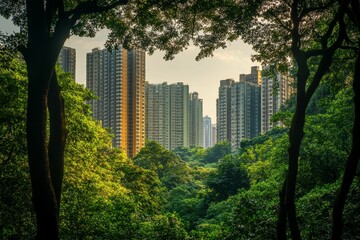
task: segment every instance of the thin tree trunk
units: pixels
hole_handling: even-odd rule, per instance
[[[277,227],[277,239],[280,240],[285,240],[286,238],[286,217],[287,215],[285,203],[285,199],[286,187],[287,183],[286,180],[285,180],[281,189],[279,193],[280,203],[278,216]]]
[[[355,109],[355,115],[353,128],[352,133],[352,148],[348,158],[344,174],[343,175],[342,182],[335,199],[332,216],[333,220],[332,236],[331,239],[336,240],[341,239],[343,231],[343,211],[345,204],[347,196],[356,173],[360,157],[360,145],[359,147],[360,139],[360,54],[358,54],[355,66],[355,69],[353,83],[354,98],[353,98]]]
[[[48,98],[48,106],[50,118],[50,132],[49,147],[48,151],[50,170],[51,176],[51,180],[55,193],[56,198],[58,205],[58,211],[60,208],[60,202],[61,196],[63,175],[64,169],[64,152],[66,140],[66,133],[65,116],[63,100],[61,94],[60,88],[58,84],[57,75],[55,70],[51,77]]]
[[[300,230],[299,231],[296,215],[295,197],[296,191],[296,183],[298,171],[298,161],[301,143],[304,134],[303,132],[305,121],[305,113],[307,105],[305,99],[305,83],[308,77],[309,76],[299,76],[303,74],[299,71],[303,71],[299,66],[298,82],[297,100],[296,105],[295,113],[293,117],[291,127],[289,131],[289,139],[290,145],[288,149],[289,160],[288,167],[288,172],[286,180],[285,205],[287,212],[288,220],[291,233],[292,239],[298,240],[301,239]]]

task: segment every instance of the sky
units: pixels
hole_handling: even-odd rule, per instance
[[[214,56],[197,61],[195,59],[199,49],[194,46],[190,46],[187,50],[175,56],[175,59],[168,61],[163,60],[164,53],[158,51],[151,55],[146,55],[146,80],[150,83],[160,83],[167,82],[168,84],[179,82],[189,85],[190,92],[199,92],[199,98],[203,99],[203,116],[207,115],[211,117],[212,123],[216,123],[216,99],[218,96],[218,89],[220,84],[220,80],[231,78],[238,82],[240,74],[249,74],[251,66],[259,66],[260,64],[251,61],[251,55],[255,53],[250,46],[239,40],[228,44],[228,48],[215,50]],[[86,53],[91,52],[92,49],[98,47],[102,50],[107,37],[107,31],[101,31],[93,38],[82,38],[74,36],[69,39],[65,42],[65,46],[71,47],[76,49],[76,82],[85,85],[86,81]],[[11,23],[0,17],[0,31],[10,33],[15,30]]]

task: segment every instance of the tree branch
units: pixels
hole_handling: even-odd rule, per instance
[[[309,102],[311,97],[320,83],[320,81],[326,72],[328,71],[332,61],[333,56],[336,50],[340,48],[343,41],[344,41],[346,34],[346,26],[344,20],[345,8],[345,4],[341,5],[338,13],[336,17],[338,22],[339,22],[339,30],[338,35],[336,40],[330,47],[326,49],[315,74],[313,79],[306,92],[305,100],[306,104]],[[335,28],[333,27],[331,23],[328,29],[327,33],[329,33],[331,29]],[[323,36],[325,37],[323,38],[328,40],[330,36]],[[327,45],[327,41],[326,43],[322,43],[326,45]]]
[[[322,6],[314,7],[305,8],[301,11],[300,15],[300,19],[307,15],[308,14],[312,12],[316,12],[325,10],[326,9],[336,2],[335,0],[332,0],[328,2],[329,3]]]
[[[7,157],[4,161],[2,161],[0,165],[0,169],[5,166],[8,162],[10,162],[11,159],[14,151],[15,150],[15,146],[11,146],[13,147],[11,148],[9,153]]]
[[[126,5],[129,1],[130,0],[118,0],[107,5],[103,6],[98,5],[98,0],[95,0],[91,1],[81,2],[75,9],[65,12],[68,16],[71,16],[71,20],[75,22],[79,19],[81,15],[87,14],[100,13],[108,11],[118,6],[122,5]]]
[[[275,23],[276,22],[282,27],[289,32],[293,31],[292,30],[291,27],[286,26],[280,19],[279,16],[272,12],[267,13],[275,19]]]

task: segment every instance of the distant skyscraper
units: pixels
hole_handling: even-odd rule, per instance
[[[150,140],[154,140],[166,148],[170,150],[170,90],[169,85],[165,82],[161,84],[149,84],[147,81],[146,86],[146,138]]]
[[[240,81],[245,81],[249,83],[253,83],[259,85],[260,87],[261,83],[261,71],[259,66],[252,66],[251,69],[251,73],[249,74],[240,74]]]
[[[256,83],[243,78],[238,82],[233,85],[231,89],[231,131],[231,139],[230,141],[233,149],[236,149],[240,147],[240,142],[244,139],[250,139],[258,136],[260,132],[260,125],[261,121],[260,116],[260,86]]]
[[[101,121],[103,126],[109,128],[115,136],[113,140],[113,146],[123,148],[127,153],[129,157],[134,156],[145,143],[145,52],[137,50],[129,51],[122,48],[117,50],[109,51],[107,49],[101,50],[97,48],[90,53],[87,53],[87,87],[96,93],[99,99],[90,101],[92,108],[94,119]]]
[[[261,94],[261,133],[265,133],[270,130],[276,125],[281,126],[283,124],[278,122],[274,124],[271,120],[272,115],[279,111],[280,107],[285,104],[286,100],[290,98],[294,92],[293,83],[293,78],[287,75],[276,74],[276,82],[274,78],[262,77]],[[274,87],[276,83],[276,90],[274,93]]]
[[[174,149],[174,148],[182,146],[187,147],[189,146],[189,86],[184,84],[180,82],[181,83],[171,84],[170,87],[170,149]]]
[[[190,120],[189,125],[189,145],[192,146],[203,146],[203,103],[202,99],[199,99],[199,94],[196,92],[190,93],[190,99],[189,116]]]
[[[61,67],[64,71],[72,74],[74,80],[75,80],[76,68],[76,50],[72,48],[64,46],[61,50],[59,56],[58,61]]]
[[[226,140],[230,142],[233,149],[239,148],[241,140],[248,138],[249,139],[258,136],[260,132],[261,123],[260,112],[260,101],[261,103],[260,95],[261,73],[258,67],[251,67],[251,74],[241,74],[239,83],[234,81],[235,80],[229,79],[220,81],[219,93],[219,97],[217,100],[217,140],[222,141]]]
[[[213,146],[213,131],[211,122],[211,118],[209,116],[205,116],[204,118],[203,116],[203,144],[204,148],[208,148]]]
[[[221,80],[220,83],[219,92],[218,90],[219,95],[216,104],[217,102],[217,140],[218,142],[223,141],[230,141],[231,137],[230,127],[230,123],[231,119],[230,120],[231,113],[230,115],[231,107],[230,103],[231,101],[231,88],[235,81],[232,79],[227,79],[225,80]]]
[[[146,95],[146,110],[147,114],[146,123],[146,137],[147,139],[156,141],[168,149],[173,149],[180,146],[189,147],[190,108],[189,87],[190,86],[179,83],[167,85],[167,83],[157,84],[147,84]]]
[[[216,125],[217,127],[216,123],[214,124],[212,124],[212,143],[214,146],[217,142],[217,129]]]

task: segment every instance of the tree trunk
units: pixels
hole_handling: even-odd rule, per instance
[[[352,183],[355,176],[359,161],[360,155],[360,150],[359,146],[360,140],[360,54],[358,54],[355,66],[355,69],[353,83],[354,98],[353,98],[355,110],[355,115],[353,128],[352,133],[352,148],[348,158],[344,174],[343,175],[342,182],[335,199],[332,216],[333,220],[332,236],[331,239],[336,240],[340,239],[343,232],[343,218],[342,220],[343,211],[346,199]]]
[[[27,57],[28,83],[28,98],[27,121],[26,131],[27,133],[28,157],[30,174],[32,189],[32,195],[33,205],[35,210],[37,223],[37,239],[59,239],[58,235],[59,231],[58,206],[51,179],[46,140],[47,101],[48,95],[49,82],[51,74],[49,64],[41,64],[48,59],[41,59],[41,54],[29,51],[29,56]]]
[[[51,180],[55,193],[56,198],[58,205],[58,211],[60,208],[60,204],[64,166],[64,152],[66,140],[66,133],[65,116],[63,100],[61,94],[60,88],[58,84],[57,75],[55,70],[51,77],[48,98],[48,106],[50,118],[50,134],[48,154],[49,158],[50,172],[51,176]]]
[[[287,212],[288,219],[291,232],[292,239],[297,240],[301,239],[300,232],[297,221],[296,216],[295,196],[296,192],[296,183],[298,171],[298,161],[300,148],[303,137],[303,130],[305,122],[305,114],[307,105],[305,99],[305,84],[307,79],[307,75],[306,77],[298,77],[298,86],[297,99],[295,113],[293,117],[291,127],[289,131],[289,141],[290,145],[288,149],[289,160],[288,167],[288,172],[286,180],[285,205]],[[299,68],[299,72],[302,70]]]

